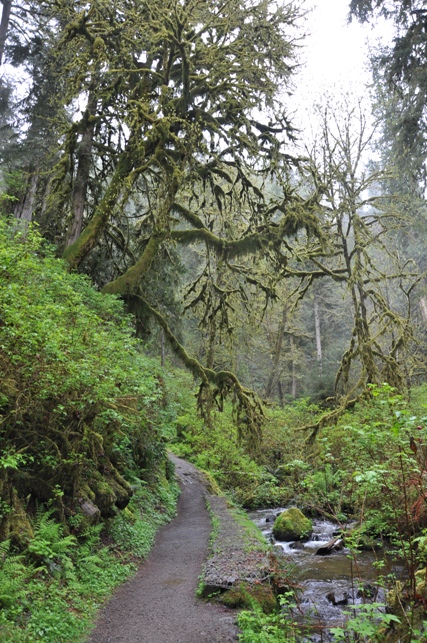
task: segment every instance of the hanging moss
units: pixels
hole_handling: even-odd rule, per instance
[[[239,439],[246,443],[252,450],[256,449],[261,439],[262,429],[264,421],[264,414],[261,402],[255,392],[242,386],[235,374],[229,371],[216,371],[206,368],[195,358],[191,357],[172,332],[165,318],[145,300],[140,296],[141,302],[155,319],[164,331],[166,337],[175,352],[194,376],[202,380],[198,395],[198,404],[201,415],[209,425],[210,419],[210,413],[215,403],[220,409],[226,397],[230,397],[234,407]]]

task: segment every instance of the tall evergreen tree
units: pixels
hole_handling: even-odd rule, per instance
[[[392,21],[395,27],[395,34],[391,45],[382,47],[372,59],[377,73],[382,76],[382,82],[387,85],[387,89],[393,96],[395,111],[393,122],[393,147],[396,153],[405,158],[417,172],[420,180],[425,181],[426,175],[425,159],[427,154],[427,76],[426,72],[427,60],[427,9],[423,0],[350,0],[350,17],[354,17],[363,22],[371,21],[375,24],[375,19],[380,16]]]

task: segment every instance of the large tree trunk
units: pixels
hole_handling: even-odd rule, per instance
[[[137,293],[141,282],[145,275],[149,271],[154,260],[162,244],[169,235],[168,219],[179,187],[179,182],[176,176],[171,176],[166,178],[167,192],[158,212],[157,223],[143,253],[136,263],[123,274],[116,279],[105,286],[102,291],[104,293],[121,295]],[[85,234],[85,230],[81,236]]]
[[[72,219],[69,226],[66,241],[66,248],[76,241],[81,233],[83,226],[83,221],[91,163],[93,140],[97,101],[92,91],[89,96],[88,104],[85,116],[86,125],[77,152],[77,169],[72,198]]]
[[[35,172],[30,174],[25,195],[21,203],[19,203],[16,209],[15,214],[16,218],[24,221],[31,222],[33,216],[34,204],[37,191],[39,174]]]
[[[292,373],[291,390],[291,394],[292,398],[296,398],[297,392],[297,386],[296,369],[295,350],[294,339],[292,335],[290,337],[290,343],[292,363]]]
[[[282,317],[278,328],[272,359],[272,366],[269,378],[266,386],[265,393],[266,397],[270,398],[277,384],[279,377],[279,364],[280,360],[287,317],[287,307],[285,303],[282,313]]]
[[[425,323],[427,324],[427,300],[425,297],[421,297],[419,302],[422,316]]]
[[[280,378],[279,377],[278,384],[278,390],[279,400],[281,408],[285,407],[284,406],[284,396],[282,382]]]
[[[320,319],[318,301],[316,295],[314,298],[314,310],[315,332],[316,341],[317,359],[320,372],[322,369],[322,349],[321,334]]]
[[[207,368],[212,369],[214,368],[215,361],[216,343],[216,324],[215,319],[212,319],[209,325],[209,329],[207,345],[207,349],[206,364]]]
[[[161,328],[160,333],[161,353],[161,366],[164,367],[165,365],[165,336],[163,328]]]
[[[0,25],[0,65],[2,64],[9,25],[11,12],[12,4],[11,0],[3,0],[3,7],[1,20]]]
[[[126,149],[122,153],[114,173],[103,197],[96,209],[92,218],[86,227],[75,241],[65,249],[63,256],[68,262],[72,268],[78,267],[97,243],[99,238],[107,225],[118,198],[126,179],[132,171],[134,164],[132,150],[132,144],[129,142]]]

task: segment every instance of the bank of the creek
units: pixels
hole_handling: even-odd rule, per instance
[[[307,542],[282,542],[275,540],[272,534],[274,519],[284,508],[270,509],[250,511],[249,516],[255,523],[268,541],[273,543],[278,553],[286,557],[292,577],[301,588],[298,607],[295,613],[296,620],[310,632],[309,640],[328,640],[327,630],[332,627],[342,626],[347,618],[345,612],[351,612],[351,606],[369,602],[385,603],[385,595],[380,582],[380,576],[391,571],[398,574],[402,574],[402,569],[392,565],[384,551],[362,551],[355,559],[345,547],[328,555],[316,555],[317,550],[339,535],[340,527],[335,523],[322,519],[313,519],[313,534]]]

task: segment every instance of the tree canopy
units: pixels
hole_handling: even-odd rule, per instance
[[[382,201],[365,194],[366,190],[381,190],[375,173],[365,177],[360,156],[367,154],[368,144],[352,135],[350,125],[336,135],[330,122],[323,123],[323,150],[317,158],[296,157],[296,133],[287,112],[287,94],[291,92],[301,39],[302,9],[291,3],[277,4],[272,0],[184,1],[61,3],[27,3],[23,1],[13,4],[4,54],[13,65],[24,65],[29,75],[27,96],[16,106],[20,121],[8,117],[10,139],[3,149],[3,177],[9,200],[2,205],[18,218],[39,223],[43,235],[55,243],[71,269],[88,273],[101,291],[121,297],[136,317],[137,332],[146,339],[154,321],[176,354],[201,384],[198,397],[207,419],[213,405],[222,406],[225,395],[232,394],[241,434],[259,436],[263,408],[246,383],[250,379],[270,396],[277,389],[282,399],[280,358],[285,346],[293,356],[285,361],[293,374],[286,377],[294,396],[298,379],[295,360],[315,334],[318,367],[323,357],[317,293],[314,302],[314,329],[295,327],[296,309],[320,279],[353,288],[353,316],[340,340],[343,348],[348,333],[355,333],[350,353],[364,372],[351,383],[345,363],[338,367],[337,389],[358,388],[383,377],[390,344],[379,345],[370,329],[371,312],[365,310],[367,270],[372,270],[374,246],[391,256],[385,245],[377,242],[389,228],[377,208],[368,224],[363,207]],[[250,323],[257,323],[271,311],[267,352],[272,353],[270,375],[239,379],[237,372],[246,359],[225,354]],[[387,271],[377,275],[372,318],[392,319],[378,303],[383,295],[382,280],[391,278]],[[365,20],[372,12],[387,10],[380,2],[376,7],[352,3],[353,14]],[[187,332],[181,319],[186,312],[197,331]],[[353,246],[358,229],[364,229],[357,253]],[[323,300],[339,307],[337,301],[328,296]],[[281,313],[272,310],[276,301]]]
[[[297,62],[299,9],[290,2],[279,6],[270,0],[188,1],[136,2],[53,3],[43,10],[49,14],[43,32],[53,34],[43,53],[43,79],[37,93],[49,82],[49,111],[35,101],[28,115],[30,126],[27,135],[28,142],[41,122],[48,121],[57,138],[44,155],[44,168],[27,167],[28,183],[32,185],[33,212],[47,234],[58,244],[71,268],[89,269],[104,292],[122,296],[136,313],[156,319],[185,364],[202,379],[204,390],[214,384],[219,395],[232,389],[239,400],[240,416],[253,425],[249,391],[245,391],[231,372],[215,372],[189,356],[170,328],[168,317],[150,286],[150,272],[168,271],[171,247],[200,244],[218,257],[225,270],[237,273],[242,292],[246,286],[261,285],[268,299],[274,291],[235,263],[239,258],[255,254],[270,263],[277,274],[283,273],[292,250],[287,240],[302,229],[310,235],[320,234],[315,213],[316,194],[305,200],[290,186],[289,175],[298,162],[288,151],[294,133],[283,102],[284,90],[290,90],[291,77]],[[199,302],[209,305],[199,291]]]

